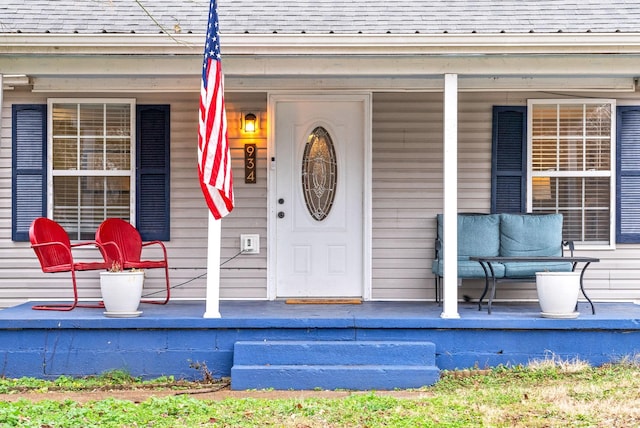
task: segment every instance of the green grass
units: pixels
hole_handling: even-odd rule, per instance
[[[500,368],[489,370],[444,372],[440,381],[434,386],[410,391],[349,393],[338,398],[290,398],[276,399],[256,398],[226,399],[218,401],[201,399],[196,395],[180,394],[162,398],[152,397],[138,403],[125,400],[110,399],[80,403],[69,400],[55,401],[46,399],[46,393],[42,393],[36,400],[21,398],[14,402],[0,401],[0,426],[5,427],[200,427],[204,426],[227,427],[517,427],[640,427],[640,365],[631,360],[595,368],[579,362],[565,362],[550,360],[524,367]],[[6,393],[23,394],[25,390],[44,391],[53,389],[74,391],[101,388],[171,388],[174,381],[179,388],[186,385],[168,378],[144,382],[119,371],[94,378],[80,379],[62,378],[50,382],[32,379],[2,379],[0,385]]]
[[[127,372],[117,370],[104,373],[99,376],[76,378],[66,376],[62,376],[52,381],[26,377],[16,379],[4,378],[0,378],[0,394],[29,392],[30,391],[40,392],[55,391],[71,391],[92,390],[106,388],[121,387],[134,388],[134,387],[143,388],[188,385],[183,382],[176,382],[173,377],[163,377],[147,381],[143,381],[128,374]]]

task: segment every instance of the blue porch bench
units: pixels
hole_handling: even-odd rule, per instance
[[[491,263],[493,272],[489,274],[477,260],[470,260],[471,257],[560,257],[564,255],[564,247],[567,246],[573,256],[573,242],[562,240],[563,214],[496,214],[458,213],[457,218],[458,244],[458,279],[485,279],[485,289],[479,300],[479,309],[487,292],[489,275],[498,281],[506,280],[535,282],[536,272],[546,271],[555,272],[571,272],[575,265],[569,260],[565,262],[538,262],[534,261],[520,262]],[[443,261],[443,216],[439,213],[436,217],[437,231],[435,247],[435,256],[432,266],[432,271],[435,277],[435,285],[436,301],[440,301],[442,295]]]

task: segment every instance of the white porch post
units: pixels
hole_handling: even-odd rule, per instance
[[[457,159],[458,145],[457,141],[458,121],[457,115],[458,105],[458,74],[444,74],[444,133],[443,137],[444,155],[443,178],[444,201],[443,218],[443,256],[444,264],[443,275],[443,311],[440,318],[459,318],[457,300],[457,284],[458,280],[457,271],[457,196],[458,192],[457,177],[458,170],[457,165]]]
[[[216,220],[208,209],[208,233],[207,268],[206,291],[206,306],[203,318],[220,318],[221,316],[219,309],[220,283],[220,265],[221,243],[221,220]]]

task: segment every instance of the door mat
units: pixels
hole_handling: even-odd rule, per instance
[[[290,299],[286,299],[285,302],[287,304],[361,304],[363,299],[357,298],[332,298],[328,299],[320,298],[292,298]]]

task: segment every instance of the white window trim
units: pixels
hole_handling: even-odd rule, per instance
[[[105,171],[101,176],[130,176],[130,198],[129,202],[130,210],[130,223],[135,226],[136,212],[136,137],[137,133],[136,126],[136,98],[49,98],[47,101],[47,185],[47,216],[53,219],[53,176],[78,176],[77,171],[61,171],[59,170],[54,173],[53,166],[53,105],[61,103],[76,104],[130,104],[130,124],[131,136],[130,159],[130,171]],[[88,176],[95,174],[85,174]]]
[[[606,176],[610,177],[610,202],[609,200],[610,212],[609,225],[610,229],[609,244],[582,244],[576,243],[576,247],[582,250],[598,250],[609,249],[614,250],[616,246],[615,238],[616,236],[616,169],[617,165],[616,150],[616,137],[617,133],[616,128],[616,99],[584,98],[575,98],[571,99],[528,99],[527,105],[527,211],[532,213],[533,203],[533,198],[532,177],[536,175],[549,175],[545,173],[533,173],[532,169],[533,111],[534,104],[603,104],[607,103],[611,105],[611,131],[610,152],[611,168],[609,173],[605,171],[595,172],[584,175],[586,176]],[[554,172],[553,176],[564,176],[563,172]],[[579,174],[573,173],[567,173],[566,176],[579,176]]]

